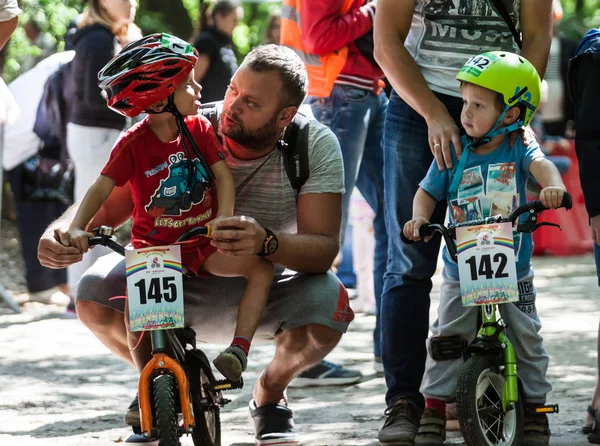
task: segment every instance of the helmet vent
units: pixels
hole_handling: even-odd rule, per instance
[[[147,83],[136,86],[133,90],[135,92],[143,92],[152,90],[159,87],[161,85],[158,83]]]
[[[168,69],[160,71],[158,74],[161,77],[165,78],[169,78],[173,77],[181,71],[181,69],[179,68],[171,68],[173,69]]]

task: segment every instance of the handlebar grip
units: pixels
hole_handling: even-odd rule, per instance
[[[106,246],[115,252],[125,257],[125,248],[112,239],[102,236],[98,236],[96,237],[92,237],[88,238],[88,246],[90,247],[98,245]]]
[[[563,196],[563,198],[560,207],[564,207],[566,210],[570,210],[571,209],[573,204],[572,200],[572,196],[567,192],[565,192]]]
[[[416,243],[414,241],[407,238],[402,230],[400,234],[401,241],[406,244],[412,244]]]
[[[432,235],[432,231],[430,229],[430,225],[428,224],[423,224],[419,229],[419,235],[422,239],[428,236]],[[414,241],[409,239],[405,236],[403,231],[402,230],[400,236],[402,241],[407,244],[411,244],[415,243]]]

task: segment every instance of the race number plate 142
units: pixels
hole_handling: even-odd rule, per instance
[[[457,228],[456,233],[460,286],[463,306],[469,306],[513,302],[519,300],[515,260],[513,236],[511,223],[494,224]]]
[[[141,331],[184,327],[184,315],[182,270],[180,246],[174,245],[162,247],[151,247],[126,251],[126,269],[130,326],[130,331]]]

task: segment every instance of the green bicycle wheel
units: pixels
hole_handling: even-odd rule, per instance
[[[518,446],[522,443],[524,418],[521,393],[518,400],[505,412],[502,408],[502,398],[505,379],[493,356],[477,355],[471,357],[466,361],[459,374],[457,386],[457,408],[460,426],[467,446]]]
[[[176,389],[174,377],[170,375],[159,375],[154,378],[153,383],[154,406],[156,417],[156,422],[158,433],[159,446],[180,446],[178,419],[176,407]]]

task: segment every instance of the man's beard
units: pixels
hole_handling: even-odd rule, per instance
[[[261,128],[253,130],[246,129],[243,125],[236,121],[237,125],[227,129],[223,126],[222,131],[224,135],[247,149],[261,151],[267,148],[271,145],[275,143],[281,131],[278,125],[278,112]]]

